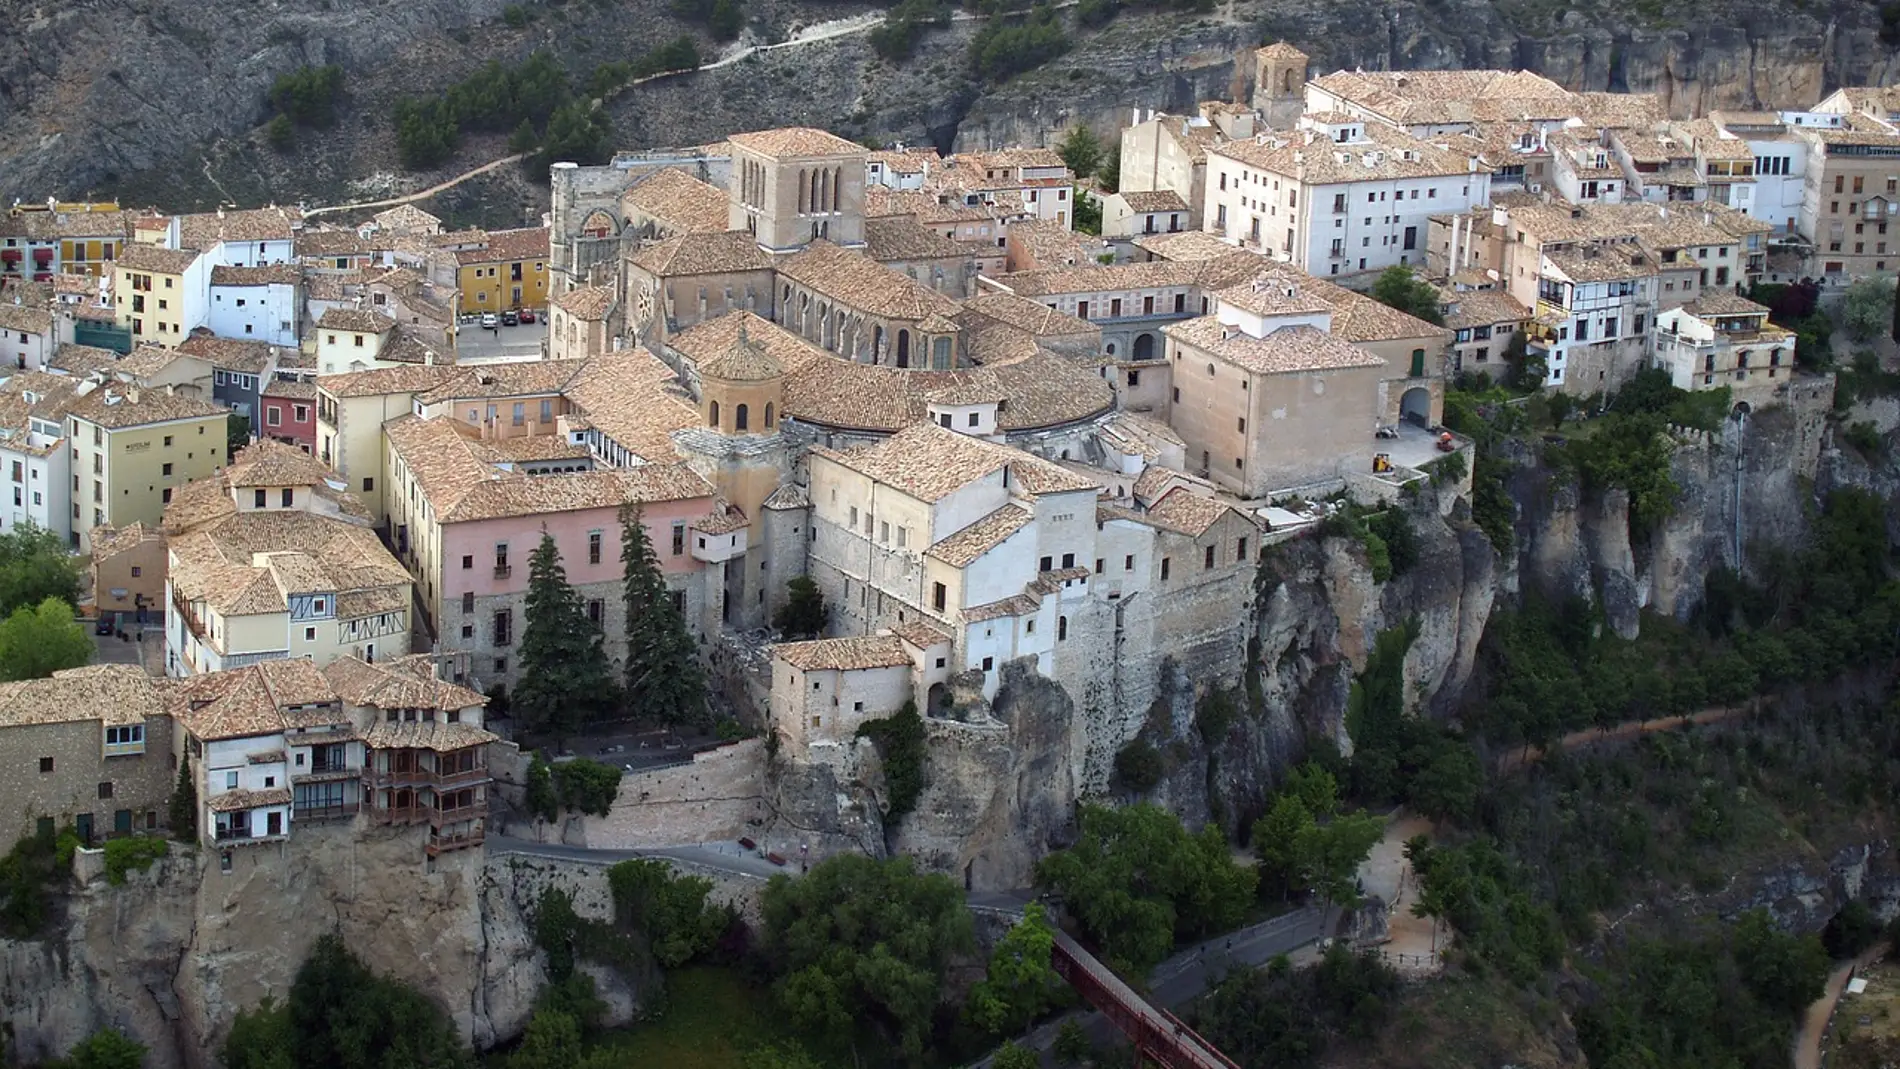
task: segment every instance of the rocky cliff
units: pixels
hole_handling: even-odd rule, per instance
[[[214,851],[178,849],[148,872],[130,874],[124,887],[97,880],[71,894],[53,935],[38,941],[0,941],[0,1012],[10,1027],[15,1056],[32,1061],[56,1056],[101,1026],[118,1027],[147,1045],[151,1069],[208,1066],[236,1014],[269,995],[282,999],[314,939],[334,931],[371,967],[416,986],[442,1004],[468,1039],[485,1046],[520,1033],[545,976],[529,919],[541,886],[559,879],[573,890],[582,914],[605,917],[611,908],[599,870],[564,872],[558,863],[485,858],[480,851],[451,854],[426,867],[421,831],[313,826],[290,842],[235,849],[227,872]],[[604,975],[602,988],[620,1021],[631,1019],[641,1002],[639,991]]]
[[[1884,84],[1899,75],[1890,41],[1900,37],[1872,0],[1782,0],[1762,5],[1643,0],[1585,10],[1538,0],[1430,0],[1225,3],[1206,16],[1131,12],[1096,30],[1075,27],[1073,52],[1000,88],[974,82],[964,56],[974,21],[929,32],[913,60],[884,63],[857,32],[756,55],[719,69],[645,85],[610,103],[618,143],[630,148],[712,141],[736,129],[809,122],[845,133],[968,148],[1042,142],[1077,121],[1111,133],[1133,108],[1181,109],[1233,93],[1235,52],[1281,36],[1312,52],[1315,74],[1338,68],[1527,67],[1575,88],[1655,91],[1683,116],[1719,107],[1805,106],[1838,84]],[[0,193],[32,199],[97,191],[168,200],[167,207],[306,198],[325,203],[434,181],[397,174],[388,112],[402,96],[435,92],[496,59],[517,60],[536,47],[550,48],[581,79],[599,62],[626,58],[689,29],[659,0],[601,0],[513,4],[531,17],[515,27],[501,21],[506,0],[283,0],[269,5],[197,6],[167,0],[0,1]],[[341,124],[281,154],[263,144],[264,94],[275,77],[304,65],[333,63],[346,68],[346,97]],[[803,26],[862,12],[865,8],[786,0],[751,0],[744,44],[779,39]],[[471,137],[444,175],[505,153],[501,136]],[[505,175],[483,181],[510,187],[499,210],[516,219],[543,197]]]

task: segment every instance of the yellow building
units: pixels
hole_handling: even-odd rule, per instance
[[[135,342],[144,341],[176,348],[192,330],[204,323],[208,315],[208,258],[195,251],[169,249],[134,243],[122,248],[115,263],[114,301],[118,324],[130,330]]]
[[[543,228],[490,231],[484,247],[456,251],[462,314],[478,314],[525,308],[542,309],[547,303],[550,290],[548,265],[549,231]]]
[[[90,532],[99,525],[124,526],[137,522],[156,527],[175,488],[213,473],[225,464],[228,410],[209,401],[167,389],[140,388],[113,382],[89,385],[68,410],[68,431],[73,453],[73,528],[80,533],[80,552],[91,552]]]

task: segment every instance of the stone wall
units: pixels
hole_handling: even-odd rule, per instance
[[[690,763],[624,775],[618,795],[607,817],[583,816],[571,821],[565,839],[572,844],[599,849],[619,849],[728,840],[754,835],[767,823],[771,810],[767,802],[764,740],[748,739],[694,755]]]

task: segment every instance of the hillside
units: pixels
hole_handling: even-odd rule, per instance
[[[455,157],[427,174],[405,174],[397,165],[390,112],[403,96],[434,94],[496,60],[516,62],[539,47],[552,51],[579,82],[600,62],[630,59],[682,33],[694,32],[706,59],[872,10],[862,5],[749,0],[741,39],[723,49],[653,0],[570,0],[512,5],[500,0],[288,0],[270,5],[194,5],[165,0],[94,0],[62,5],[0,0],[0,102],[0,195],[30,199],[100,193],[182,209],[221,201],[329,203],[420,188],[506,152],[501,134],[466,138]],[[1133,7],[1097,29],[1075,25],[1075,9],[1062,11],[1074,48],[1005,85],[981,84],[970,75],[966,45],[983,20],[968,18],[925,33],[914,57],[895,66],[879,59],[861,31],[806,43],[634,88],[608,103],[615,145],[631,148],[710,141],[737,129],[810,122],[856,137],[933,142],[946,149],[1043,140],[1047,133],[1080,120],[1109,130],[1134,107],[1178,108],[1231,91],[1235,50],[1283,36],[1313,53],[1315,72],[1341,67],[1525,66],[1577,88],[1654,90],[1682,114],[1720,106],[1802,106],[1835,85],[1890,82],[1897,72],[1878,4],[1861,1],[1688,4],[1647,0],[1585,14],[1539,0],[1430,0],[1386,5],[1360,0],[1331,5],[1278,1],[1219,5],[1206,14]],[[284,72],[327,63],[345,70],[339,124],[282,152],[263,137],[268,87]],[[535,213],[544,195],[518,175],[502,173],[460,190],[442,206],[450,213],[505,223]]]

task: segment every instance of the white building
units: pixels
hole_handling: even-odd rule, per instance
[[[1395,265],[1424,265],[1431,215],[1460,212],[1488,202],[1491,175],[1477,159],[1385,126],[1340,113],[1303,116],[1300,129],[1287,136],[1266,134],[1209,148],[1203,228],[1236,245],[1270,254],[1321,278],[1379,271]]]
[[[1654,366],[1669,371],[1673,385],[1686,390],[1729,388],[1739,391],[1752,387],[1784,384],[1793,378],[1795,363],[1795,335],[1767,322],[1769,308],[1730,293],[1714,292],[1658,315],[1651,336]]]
[[[71,451],[65,444],[65,411],[81,381],[76,377],[42,372],[20,372],[0,383],[0,528],[11,529],[27,522],[70,539],[72,528],[70,516]]]
[[[1790,131],[1792,124],[1783,116],[1795,113],[1717,111],[1711,115],[1712,122],[1725,132],[1745,140],[1755,160],[1754,196],[1748,204],[1736,204],[1754,218],[1772,225],[1777,235],[1794,235],[1799,231],[1808,163],[1808,144]]]
[[[42,370],[59,344],[58,321],[51,310],[15,303],[0,303],[0,375],[13,370]]]
[[[279,346],[296,347],[301,283],[301,272],[295,265],[283,265],[257,267],[213,266],[210,273],[209,312],[207,324],[218,337],[260,341]]]

